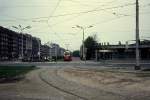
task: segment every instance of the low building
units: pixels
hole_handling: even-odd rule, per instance
[[[131,45],[126,46],[128,45],[101,45],[100,50],[98,50],[98,58],[101,59],[135,59],[136,55],[135,48],[136,50],[136,45],[134,44],[129,44]],[[150,41],[141,41],[140,45],[139,46],[140,53],[140,57],[141,61],[143,58],[143,60],[150,59]]]

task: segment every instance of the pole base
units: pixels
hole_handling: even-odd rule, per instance
[[[141,67],[136,65],[134,68],[136,70],[141,70]]]

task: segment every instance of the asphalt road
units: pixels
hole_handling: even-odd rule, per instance
[[[138,98],[140,97],[134,97],[120,93],[107,90],[93,87],[89,86],[76,82],[68,80],[61,76],[59,73],[64,70],[70,68],[95,68],[100,69],[104,68],[104,70],[106,65],[108,69],[109,68],[113,67],[117,64],[110,64],[105,63],[88,61],[86,63],[81,61],[75,61],[71,62],[67,62],[39,63],[23,63],[17,62],[13,63],[14,65],[19,64],[27,64],[36,65],[41,69],[39,69],[32,71],[26,75],[26,78],[20,81],[16,82],[1,84],[0,85],[0,100],[143,100],[147,100],[148,97],[144,98],[145,97]],[[148,93],[144,96],[148,96],[150,93],[145,92]],[[12,64],[10,62],[6,64]],[[120,66],[120,62],[118,65]],[[126,63],[126,67],[128,66]]]

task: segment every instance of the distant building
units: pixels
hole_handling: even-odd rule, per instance
[[[50,60],[50,47],[46,45],[41,45],[41,60],[46,61]]]
[[[55,58],[53,59],[58,58],[59,59],[63,57],[65,50],[65,49],[61,47],[57,44],[55,43],[51,43],[50,46],[50,59],[51,59]]]
[[[65,49],[60,47],[59,52],[59,56],[62,57],[64,56]]]
[[[52,57],[58,57],[59,55],[59,50],[60,48],[58,44],[52,43],[51,44],[51,48],[50,52]]]
[[[44,45],[41,45],[40,50],[41,54],[40,55],[42,61],[48,61],[53,59],[57,60],[55,59],[59,59],[63,58],[63,57],[65,50],[65,49],[61,47],[57,44],[55,43],[51,43],[49,42]]]

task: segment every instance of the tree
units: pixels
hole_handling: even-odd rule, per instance
[[[119,40],[118,45],[122,45],[121,40],[120,42]]]
[[[95,36],[96,35],[92,36],[87,37],[87,38],[84,42],[86,50],[86,54],[85,52],[86,56],[87,61],[88,60],[94,58],[96,49],[97,47],[97,42]]]
[[[79,57],[79,50],[75,50],[74,52],[73,50],[73,57]]]

